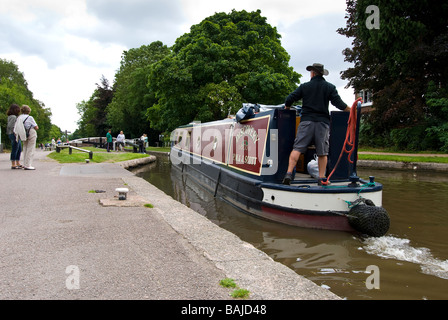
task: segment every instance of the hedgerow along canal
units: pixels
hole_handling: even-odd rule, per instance
[[[139,169],[135,173],[166,193],[223,228],[233,233],[266,253],[276,261],[285,265],[321,286],[348,300],[423,300],[439,300],[448,299],[448,174],[423,172],[359,169],[358,174],[364,178],[372,175],[384,185],[383,204],[391,216],[391,228],[386,236],[378,238],[365,238],[342,232],[299,228],[262,220],[243,213],[208,192],[171,166],[168,157],[159,156],[156,163]],[[369,266],[377,266],[377,271],[367,271]],[[368,289],[366,283],[376,286],[380,289]]]

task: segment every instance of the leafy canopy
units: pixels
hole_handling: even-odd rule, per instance
[[[114,90],[114,95],[111,102],[107,107],[107,122],[110,126],[113,132],[124,131],[126,137],[139,137],[144,133],[148,133],[149,123],[146,116],[146,112],[147,108],[156,102],[155,95],[148,87],[148,77],[151,71],[152,65],[165,57],[170,53],[170,49],[161,42],[157,41],[148,45],[144,45],[139,48],[131,49],[123,52],[120,68],[115,75]]]
[[[39,127],[37,143],[49,141],[50,137],[50,131],[52,130],[51,117],[51,113],[50,109],[45,107],[44,103],[37,100],[33,97],[33,93],[28,88],[28,84],[23,74],[15,63],[11,61],[0,59],[0,126],[5,129],[7,125],[7,112],[11,104],[26,105],[30,106],[31,110],[31,114],[30,115],[34,117]],[[2,130],[1,142],[9,145],[10,141],[6,136],[6,130]]]
[[[104,137],[109,128],[108,124],[106,122],[106,108],[111,103],[113,95],[113,91],[107,79],[103,75],[99,84],[96,84],[97,87],[88,101],[83,101],[77,104],[78,113],[79,113],[81,117],[78,121],[78,129],[75,137]]]
[[[280,36],[275,28],[269,25],[259,11],[251,12],[233,10],[230,14],[218,13],[191,27],[190,31],[177,39],[169,56],[153,65],[149,79],[149,88],[155,95],[157,102],[149,108],[147,114],[152,127],[164,131],[196,120],[204,122],[225,118],[229,113],[235,113],[243,102],[249,102],[267,104],[280,104],[289,93],[296,88],[300,75],[289,66],[290,57],[281,45]]]
[[[369,130],[364,131],[372,142],[394,143],[394,137],[400,136],[397,130],[404,130],[408,132],[416,132],[415,138],[425,133],[425,127],[432,124],[429,120],[434,118],[434,108],[428,102],[428,95],[435,90],[429,86],[432,82],[438,89],[439,98],[445,97],[448,80],[448,19],[448,2],[444,0],[421,0],[417,1],[395,0],[386,1],[376,0],[347,0],[347,26],[338,30],[340,34],[353,38],[352,47],[344,50],[345,60],[355,65],[342,73],[342,79],[349,79],[349,85],[358,90],[369,89],[373,94],[374,111],[368,116]],[[366,27],[366,22],[372,13],[365,9],[374,4],[379,9],[380,19],[379,29]],[[440,144],[433,144],[432,148],[440,148]],[[423,148],[423,146],[413,146],[413,148]],[[441,117],[439,121],[447,121]]]

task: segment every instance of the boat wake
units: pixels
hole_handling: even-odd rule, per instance
[[[410,246],[410,239],[403,239],[390,236],[385,236],[377,238],[370,238],[370,237],[363,241],[364,245],[365,245],[363,249],[368,253],[384,258],[391,259],[414,263],[420,265],[421,271],[426,274],[438,277],[444,279],[448,279],[448,260],[441,260],[434,257],[428,248],[417,248]]]

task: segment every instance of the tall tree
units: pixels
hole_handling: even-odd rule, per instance
[[[78,122],[79,132],[85,137],[104,137],[108,129],[108,125],[106,121],[107,107],[111,102],[114,94],[108,80],[103,75],[100,80],[100,84],[96,84],[97,87],[88,101],[83,101],[77,104],[78,113],[80,114],[80,118]]]
[[[77,104],[78,113],[80,117],[77,123],[79,128],[75,131],[78,138],[94,137],[98,136],[96,128],[95,128],[93,119],[96,117],[96,111],[93,106],[93,101],[95,92],[89,100],[84,100]],[[103,134],[99,135],[103,137]]]
[[[425,120],[430,118],[430,108],[428,108],[426,95],[430,82],[436,82],[440,88],[446,88],[448,81],[448,67],[446,63],[448,56],[448,2],[443,0],[421,0],[417,1],[393,0],[389,1],[373,0],[347,0],[347,26],[338,30],[340,34],[353,38],[352,48],[347,48],[344,52],[346,61],[355,64],[342,73],[342,79],[349,79],[349,85],[357,90],[368,89],[373,93],[374,110],[369,116],[369,130],[365,132],[372,137],[381,137],[380,141],[390,141],[393,130],[407,128],[422,127],[426,125]],[[369,26],[369,19],[379,19],[377,28]],[[377,17],[372,17],[371,5],[377,6]]]
[[[153,64],[159,61],[165,57],[170,53],[170,49],[161,42],[157,41],[148,45],[144,45],[139,48],[127,50],[123,52],[120,68],[115,75],[114,88],[115,93],[111,103],[107,106],[107,122],[116,133],[123,129],[127,137],[138,137],[145,133],[149,133],[150,125],[146,115],[147,108],[156,102],[155,95],[148,87],[148,78]],[[152,142],[151,135],[149,135]]]
[[[6,129],[7,121],[6,113],[10,105],[14,103],[20,105],[28,105],[32,109],[31,114],[35,119],[39,126],[38,138],[37,142],[46,142],[49,138],[49,133],[51,129],[51,110],[45,107],[44,103],[35,99],[32,92],[28,88],[28,84],[23,74],[14,62],[0,59],[0,123],[1,127]],[[2,142],[9,144],[9,140],[6,136],[6,130],[2,130]]]
[[[149,85],[158,100],[147,112],[153,128],[169,131],[180,125],[196,120],[204,122],[224,118],[230,112],[235,113],[244,101],[265,104],[279,104],[284,101],[284,97],[296,87],[300,77],[289,65],[289,56],[281,45],[280,36],[275,28],[268,24],[260,11],[250,12],[233,10],[230,14],[218,13],[191,27],[190,33],[185,34],[177,39],[174,45],[172,54],[154,65],[149,80]]]

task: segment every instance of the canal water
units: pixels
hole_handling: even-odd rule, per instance
[[[168,157],[158,157],[158,161],[151,165],[140,168],[135,173],[177,200],[210,219],[214,223],[238,236],[266,253],[276,261],[285,265],[321,286],[348,300],[444,300],[448,298],[448,174],[421,172],[360,169],[358,175],[364,178],[372,175],[384,185],[383,204],[391,216],[391,227],[387,235],[379,238],[360,237],[346,232],[315,230],[293,227],[267,221],[245,214],[212,195],[177,170],[171,167]]]

